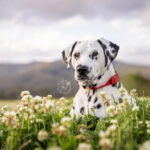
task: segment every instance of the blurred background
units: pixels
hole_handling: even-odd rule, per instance
[[[76,40],[80,40],[97,39],[103,37],[119,45],[120,46],[120,50],[116,60],[114,63],[115,67],[118,71],[124,86],[129,90],[133,88],[137,89],[140,95],[150,96],[150,0],[128,0],[124,1],[118,0],[54,0],[56,1],[48,0],[0,0],[0,99],[17,99],[22,90],[30,90],[33,95],[37,94],[42,95],[51,94],[56,97],[65,96],[72,96],[76,93],[78,86],[74,78],[72,69],[68,71],[61,57],[62,50]]]

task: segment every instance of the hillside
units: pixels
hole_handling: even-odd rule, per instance
[[[16,98],[17,98],[16,95],[19,95],[20,91],[23,90],[29,90],[34,94],[45,95],[49,93],[50,93],[55,96],[71,96],[75,94],[77,90],[78,86],[75,80],[74,81],[73,68],[69,71],[67,71],[66,66],[63,61],[55,61],[57,62],[48,63],[40,62],[36,62],[28,64],[0,64],[0,99]],[[139,91],[143,89],[144,90],[146,95],[150,93],[148,90],[150,83],[149,78],[150,80],[150,67],[131,65],[126,64],[121,62],[115,62],[114,65],[118,72],[121,77],[124,84],[127,89],[137,88]],[[61,85],[62,86],[67,85],[63,82],[66,81],[71,85],[67,86],[70,88],[69,92],[63,94],[58,88],[64,88],[59,86]]]

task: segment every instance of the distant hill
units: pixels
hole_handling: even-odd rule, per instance
[[[63,96],[73,96],[76,92],[78,88],[77,82],[75,81],[74,76],[73,69],[69,70],[68,72],[66,66],[63,61],[56,61],[51,63],[37,62],[26,64],[0,64],[0,99],[7,99],[12,98],[16,99],[19,95],[20,91],[25,90],[29,90],[34,94],[44,95],[48,94],[48,93],[58,97]],[[130,81],[134,81],[134,83],[141,83],[139,84],[142,86],[138,87],[138,91],[140,87],[147,92],[144,92],[147,96],[150,92],[147,90],[150,82],[150,67],[131,65],[120,62],[115,62],[114,65],[115,67],[118,71],[125,84],[128,89],[135,88],[137,88],[137,84],[129,84],[133,82]],[[68,87],[70,88],[69,92],[60,92],[60,88],[66,88],[62,86],[64,86],[64,83],[66,87],[66,83],[63,82],[67,80],[67,84],[69,83]]]

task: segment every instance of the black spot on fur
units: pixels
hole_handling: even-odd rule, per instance
[[[110,43],[110,47],[112,48],[111,52],[107,51],[107,55],[112,63],[113,59],[114,60],[118,53],[119,47],[119,46],[109,41]],[[112,53],[114,55],[109,54]]]
[[[119,101],[120,104],[121,102],[122,104],[123,100],[120,96]]]
[[[116,87],[117,89],[117,83],[113,84],[112,83],[112,87]]]
[[[65,50],[62,51],[62,56],[65,63],[66,63],[66,61]]]
[[[118,54],[119,46],[111,42],[110,41],[110,46],[113,48],[112,53],[116,54],[117,52]]]
[[[92,101],[91,100],[91,95],[88,99],[88,102]]]
[[[86,87],[86,85],[81,86],[85,89]]]
[[[118,84],[117,88],[119,89],[121,86],[121,82],[118,82]]]
[[[71,57],[72,55],[72,54],[77,43],[77,41],[73,44],[70,54]]]
[[[95,109],[99,109],[103,106],[100,104],[96,105],[98,106],[94,106]]]
[[[96,87],[97,85],[98,84],[93,84],[92,87]]]
[[[84,107],[81,107],[80,109],[80,113],[83,114],[84,112]]]
[[[74,105],[72,108],[75,109]]]
[[[103,49],[105,60],[105,67],[106,67],[108,63],[108,59],[106,53],[106,45],[99,40],[97,40],[99,44],[100,44]]]
[[[95,94],[96,90],[95,88],[93,91],[93,96]]]
[[[103,75],[99,75],[98,78],[98,80],[100,80],[102,76]]]
[[[98,100],[98,98],[96,96],[94,102],[95,104]]]
[[[87,96],[89,97],[90,92],[89,91]]]

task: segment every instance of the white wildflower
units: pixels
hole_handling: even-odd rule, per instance
[[[22,97],[27,96],[25,95],[30,95],[30,92],[28,91],[22,91],[20,95]]]
[[[3,136],[3,130],[0,130],[0,137]]]
[[[39,131],[38,135],[38,139],[39,141],[43,141],[48,139],[48,132],[46,131],[41,131],[43,130]]]
[[[56,146],[51,146],[53,147],[48,147],[47,150],[63,150],[61,148]]]
[[[150,140],[146,141],[141,145],[142,146],[138,149],[141,150],[150,150]]]
[[[36,119],[36,122],[39,123],[43,123],[43,120],[41,119]]]
[[[121,98],[122,97],[125,95],[125,89],[124,88],[120,88],[119,90]]]
[[[132,89],[130,92],[131,97],[133,97],[133,98],[137,96],[136,89]]]
[[[113,124],[117,125],[118,121],[116,120],[111,120],[110,122]]]
[[[29,103],[32,98],[32,96],[30,95],[24,95],[26,96],[22,97],[21,101],[25,103]]]
[[[99,133],[99,137],[104,138],[106,138],[108,136],[107,132],[101,131]]]
[[[107,130],[109,134],[112,133],[114,133],[116,131],[117,127],[116,125],[112,125],[108,127]]]
[[[147,133],[150,134],[150,129],[147,129]]]
[[[42,97],[38,96],[35,96],[35,97],[31,99],[31,103],[35,103],[35,104],[43,102],[42,101]]]
[[[132,109],[133,112],[137,112],[139,109],[139,107],[138,106],[134,106]]]
[[[110,139],[106,138],[102,138],[99,142],[99,143],[102,147],[103,150],[109,150],[112,146],[112,141],[111,143]]]
[[[47,97],[48,99],[52,99],[53,96],[52,95],[48,95]]]
[[[4,105],[1,109],[2,112],[4,112],[8,110],[8,106],[6,105]]]
[[[106,92],[100,92],[100,96],[102,99],[106,97]]]
[[[92,149],[90,144],[84,143],[80,143],[78,146],[77,150],[91,150]]]
[[[46,108],[49,109],[50,107],[54,107],[55,106],[54,101],[50,100],[49,99],[46,103]]]
[[[70,125],[71,118],[67,117],[65,117],[61,119],[61,122],[64,126],[69,127]]]

